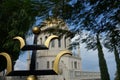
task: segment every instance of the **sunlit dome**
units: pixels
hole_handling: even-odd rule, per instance
[[[57,17],[50,17],[48,18],[44,21],[41,23],[41,30],[48,28],[54,27],[59,28],[65,29],[68,30],[67,24],[66,24],[64,20]]]

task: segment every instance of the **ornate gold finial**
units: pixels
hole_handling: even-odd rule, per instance
[[[37,77],[34,75],[29,75],[27,78],[27,80],[37,80]]]
[[[40,29],[39,27],[34,27],[32,30],[33,33],[35,34],[39,34],[41,30]]]

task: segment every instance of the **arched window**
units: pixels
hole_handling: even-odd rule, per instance
[[[51,47],[55,47],[55,40],[52,40],[51,43]]]
[[[72,60],[71,64],[72,70],[73,68],[73,62]]]
[[[64,44],[66,49],[66,36],[64,39]]]
[[[49,69],[49,65],[50,65],[48,60],[47,63],[47,69]]]
[[[53,60],[52,63],[52,67],[53,69],[54,62]]]
[[[61,39],[58,39],[58,46],[60,49],[61,45]]]
[[[42,44],[42,38],[40,38],[40,44]]]
[[[45,40],[49,37],[45,36]]]
[[[64,63],[63,59],[62,61],[61,59],[61,63]]]
[[[74,64],[74,68],[77,69],[77,61],[75,61]]]

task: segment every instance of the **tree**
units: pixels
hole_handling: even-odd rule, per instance
[[[80,14],[84,16],[84,18],[82,17],[81,26],[79,26],[79,29],[89,31],[89,33],[88,37],[85,38],[87,39],[83,39],[83,43],[84,41],[87,45],[87,47],[85,48],[96,50],[98,51],[99,67],[100,67],[101,79],[104,80],[110,80],[110,79],[107,66],[106,61],[104,57],[104,52],[103,54],[102,46],[100,40],[100,38],[99,38],[104,31],[106,30],[106,26],[104,26],[105,22],[107,21],[104,16],[103,16],[101,20],[100,20],[99,16],[100,18],[101,15],[94,14],[94,10],[91,10],[94,8],[92,8],[93,6],[87,4],[89,3],[87,3],[83,5],[86,7],[82,10],[83,12],[84,13]],[[87,8],[90,7],[89,9]]]
[[[106,61],[104,57],[104,55],[101,44],[99,38],[99,33],[95,36],[97,36],[97,47],[98,51],[99,63],[101,75],[101,79],[104,80],[110,80],[108,71]]]
[[[19,47],[15,47],[19,45],[20,44],[15,44],[17,43],[12,40],[13,37],[18,35],[24,37],[25,37],[25,34],[31,26],[33,26],[34,23],[36,19],[34,18],[40,18],[43,20],[50,16],[57,17],[64,19],[64,21],[68,22],[68,24],[74,26],[74,29],[75,31],[79,29],[83,30],[87,30],[91,32],[90,33],[91,36],[86,39],[88,46],[89,49],[96,49],[98,50],[98,54],[103,54],[103,52],[101,48],[100,47],[101,43],[100,42],[100,38],[99,38],[102,33],[107,33],[105,32],[110,31],[107,23],[110,22],[110,24],[115,25],[120,22],[119,15],[120,10],[119,7],[119,0],[112,0],[108,1],[102,0],[83,0],[85,1],[78,0],[75,2],[73,3],[72,1],[74,0],[41,0],[37,1],[25,0],[1,0],[0,5],[0,27],[1,29],[0,34],[4,34],[2,35],[0,35],[0,38],[4,40],[0,40],[0,50],[1,52],[4,51],[8,52],[11,56],[13,61],[14,61],[18,58],[19,52]],[[57,29],[50,28],[46,30],[43,31],[49,31],[55,30],[56,32],[62,30],[55,28]],[[107,69],[107,65],[105,70],[106,74],[108,73]],[[106,63],[103,56],[104,64],[106,65]],[[119,51],[119,48],[116,48],[117,52]],[[92,40],[96,41],[92,43]],[[107,74],[107,76],[109,80],[109,76]],[[64,31],[65,33],[67,32],[65,31]],[[102,60],[101,57],[100,60]],[[117,47],[119,46],[118,44]],[[92,38],[93,36],[93,40]]]
[[[60,2],[62,5],[67,3],[64,2],[66,1],[59,1],[57,5],[57,7],[59,5],[59,6],[59,7],[54,8],[52,9],[56,11],[57,16],[59,16],[66,20],[70,23],[71,21],[71,25],[75,26],[75,31],[79,29],[83,30],[87,30],[91,32],[90,35],[93,34],[99,35],[100,36],[101,34],[105,34],[109,31],[111,32],[111,30],[109,30],[109,27],[108,23],[113,24],[111,25],[115,25],[119,23],[120,22],[119,15],[120,10],[119,7],[120,7],[119,2],[120,4],[119,0],[115,0],[113,1],[114,0],[106,1],[104,0],[100,1],[102,0],[97,1],[91,0],[87,0],[83,1],[77,0],[77,2],[76,3],[71,5],[70,3],[69,5],[70,7],[68,8],[71,8],[64,11],[70,10],[70,14],[73,14],[68,17],[69,18],[65,18],[62,16],[60,16],[61,12],[60,14],[59,9],[62,13],[61,8]],[[87,39],[89,44],[87,48],[92,49],[97,49],[94,47],[96,43],[92,43],[93,42],[88,37]],[[116,48],[114,46],[114,52],[118,52],[119,50],[119,48]],[[116,29],[116,26],[112,27],[115,29]],[[98,37],[98,41],[96,42],[100,42]],[[108,74],[108,72],[106,69],[106,73]],[[100,38],[102,38],[106,36],[104,36]],[[106,62],[104,62],[105,64],[106,66]],[[108,78],[109,80],[109,76],[107,76]],[[99,43],[99,44],[100,45],[102,43]],[[96,41],[97,38],[95,38]],[[90,44],[89,41],[89,39],[90,40]],[[101,71],[105,72],[102,70],[101,70]],[[65,13],[64,16],[66,15]],[[69,0],[68,2],[70,2]],[[54,12],[53,14],[55,14]],[[94,36],[96,37],[98,36]],[[118,41],[117,39],[116,41]],[[118,45],[116,46],[118,47]],[[98,51],[100,51],[99,49]],[[104,80],[104,78],[102,79]],[[94,37],[93,38],[94,40]],[[90,45],[91,44],[91,47]],[[97,48],[98,50],[98,47]]]
[[[75,27],[74,28],[75,31],[79,29],[84,30],[90,31],[90,35],[94,34],[96,35],[94,35],[90,38],[91,37],[87,37],[87,40],[86,40],[88,44],[87,48],[92,49],[97,49],[98,51],[98,53],[103,53],[102,49],[100,47],[101,43],[99,43],[100,41],[99,35],[100,37],[102,33],[103,34],[106,34],[107,32],[111,32],[111,30],[109,28],[108,22],[109,23],[113,25],[115,25],[119,23],[120,22],[119,15],[120,10],[119,7],[120,7],[119,2],[120,4],[119,0],[109,0],[111,1],[99,0],[96,1],[92,0],[87,0],[83,1],[79,0],[73,4],[72,5],[68,3],[72,0],[64,1],[64,0],[56,2],[54,1],[56,0],[51,0],[52,2],[56,4],[52,9],[51,9],[53,13],[52,15],[53,15],[61,17],[66,20],[69,24],[70,26],[70,24]],[[103,62],[106,66],[105,70],[101,70],[101,72],[104,72],[100,74],[106,74],[108,79],[109,79],[109,75],[108,74],[106,62],[104,58],[104,56],[102,57],[103,58],[104,62]],[[117,52],[118,54],[119,50],[119,45],[116,46],[118,47],[112,46],[114,47],[114,51],[115,53]],[[66,16],[68,15],[64,14],[64,16],[63,15],[62,13],[64,12],[67,13],[67,11],[70,12],[70,16],[66,18],[66,17],[63,17]],[[66,5],[65,4],[70,6],[66,8],[62,7],[61,9],[61,5]],[[101,75],[102,79],[103,80],[104,80],[104,75]],[[119,44],[118,39],[119,41],[118,37],[117,40],[114,40],[118,42],[117,44]],[[114,30],[116,29],[116,26],[113,26]],[[97,41],[92,43],[92,40],[95,39],[94,41]],[[104,39],[103,37],[104,37],[108,37],[104,35],[102,38]],[[99,58],[102,58],[100,56],[99,55]],[[97,37],[98,35],[98,38],[95,37]],[[112,40],[114,39],[113,37]],[[100,60],[101,61],[102,59],[100,59]],[[66,10],[63,10],[64,9]],[[99,44],[99,47],[98,45]]]
[[[14,41],[13,38],[13,37],[18,36],[24,37],[25,39],[25,36],[30,27],[32,27],[36,20],[36,16],[43,14],[39,12],[42,12],[43,10],[46,11],[46,7],[43,5],[30,0],[2,0],[0,4],[0,39],[1,37],[0,42],[0,52],[7,52],[11,57],[14,64],[14,62],[17,58],[18,59],[20,53],[19,44],[19,43]],[[0,71],[1,71],[6,67],[6,63],[5,62],[1,62],[0,63],[1,64],[3,64],[0,67]],[[5,61],[5,59],[0,57],[1,61],[3,60]]]
[[[90,16],[92,15],[89,14],[93,13],[89,11],[92,9],[86,10],[87,6],[86,2],[78,0],[79,1],[75,3],[74,6],[75,7],[68,7],[72,9],[73,10],[69,13],[73,14],[69,17],[67,18],[63,17],[67,15],[65,13],[64,16],[59,16],[63,13],[60,13],[59,10],[62,12],[63,8],[61,11],[61,6],[59,6],[61,2],[62,5],[66,4],[65,3],[63,0],[62,3],[60,0],[57,5],[58,6],[60,7],[57,7],[53,8],[53,17],[54,15],[57,16],[64,18],[62,19],[67,19],[67,21],[72,21],[70,22],[74,21],[73,24],[74,25],[75,23],[75,26],[77,22],[77,24],[81,24],[80,23],[81,22],[85,23],[81,25],[85,26],[81,28],[87,30],[91,31],[91,33],[95,33],[97,35],[96,38],[93,36],[92,35],[93,39],[96,39],[93,41],[97,41],[92,43],[91,44],[92,40],[91,42],[90,38],[87,38],[86,42],[88,43],[87,48],[92,49],[96,49],[98,50],[99,60],[100,65],[100,69],[102,76],[101,75],[102,80],[109,80],[109,76],[107,68],[106,62],[104,58],[104,56],[101,45],[99,38],[99,34],[97,34],[103,30],[104,29],[99,27],[101,27],[101,23],[99,26],[99,22],[98,24],[97,20],[92,20],[91,22],[91,18],[94,18]],[[66,11],[71,9],[64,8],[68,10],[64,10]],[[71,5],[69,4],[69,6],[73,6]],[[80,19],[81,19],[82,17],[82,22]],[[79,7],[77,10],[78,5]],[[90,24],[90,25],[87,24],[91,23]],[[85,17],[84,19],[83,16]],[[94,17],[95,18],[98,16]],[[90,26],[93,25],[92,27]],[[104,67],[102,66],[105,65]],[[77,17],[76,15],[77,13]],[[78,21],[80,20],[80,22]],[[89,42],[90,40],[90,44]],[[80,26],[79,27],[80,29]]]
[[[104,24],[105,28],[106,26],[106,31],[105,29],[104,33],[107,34],[105,40],[104,39],[105,44],[104,46],[114,53],[115,56],[116,66],[118,77],[119,79],[120,77],[120,62],[119,51],[119,47],[120,41],[119,43],[120,37],[119,30],[117,30],[120,21],[119,17],[120,9],[119,10],[120,4],[119,4],[120,2],[117,0],[113,1],[113,0],[108,1],[102,0],[104,1],[94,1],[90,0],[90,4],[94,6],[92,7],[94,11],[93,15],[97,17],[100,15],[103,15],[106,20],[107,20]],[[102,21],[105,19],[101,20]]]
[[[114,56],[115,56],[115,61],[116,61],[116,69],[117,69],[117,72],[116,73],[117,73],[117,77],[120,79],[120,57],[119,57],[119,48],[120,48],[119,44],[120,44],[120,33],[119,33],[120,31],[115,29],[110,29],[110,31],[108,32],[106,37],[104,41],[104,45],[106,48],[109,49],[109,51],[110,51],[114,53]],[[112,25],[111,25],[112,26]],[[110,26],[109,27],[110,27]],[[112,27],[113,28],[113,27]]]
[[[13,62],[17,59],[18,59],[20,52],[19,47],[19,43],[14,41],[13,42],[13,37],[17,36],[21,36],[21,37],[25,38],[25,34],[26,35],[28,30],[35,24],[36,20],[37,17],[39,20],[39,18],[44,19],[50,16],[51,14],[49,14],[51,11],[52,10],[52,15],[56,17],[56,11],[57,13],[56,8],[58,9],[60,5],[60,9],[59,11],[62,10],[62,13],[66,14],[65,11],[65,9],[68,9],[69,5],[66,4],[67,2],[64,2],[64,0],[59,1],[53,0],[41,0],[37,1],[31,0],[1,0],[0,3],[0,27],[1,29],[0,34],[3,34],[1,35],[0,36],[0,45],[1,43],[0,48],[0,52],[2,52],[4,51],[10,54],[11,57]],[[1,71],[6,67],[6,63],[2,62],[0,62],[0,64],[4,64],[1,66],[0,67],[0,71]],[[0,59],[5,61],[5,59],[1,57]],[[64,5],[64,8],[61,6],[62,5]],[[63,4],[65,3],[65,5]]]
[[[118,75],[119,74],[115,73],[115,79],[113,80],[119,80]]]
[[[101,76],[101,80],[110,80],[107,66],[106,61],[104,57],[104,52],[103,54],[102,46],[100,42],[100,37],[99,39],[100,34],[99,36],[100,33],[95,33],[97,34],[89,34],[89,36],[82,40],[82,42],[87,44],[86,48],[89,50],[90,49],[97,50],[98,52],[99,65],[100,69]]]
[[[91,0],[86,0],[85,5],[86,9],[81,10],[83,11],[83,14],[77,13],[75,14],[78,15],[82,15],[86,18],[81,17],[81,16],[76,18],[77,20],[76,20],[77,24],[81,25],[79,27],[79,28],[84,27],[82,28],[91,31],[91,28],[95,28],[93,29],[92,30],[92,34],[95,30],[96,33],[99,29],[101,33],[104,33],[104,35],[102,38],[104,39],[104,37],[106,37],[105,39],[104,41],[106,42],[105,46],[108,45],[108,47],[112,47],[107,49],[114,51],[112,52],[114,52],[114,53],[117,66],[118,78],[119,76],[119,70],[120,72],[119,66],[120,68],[119,63],[119,51],[120,53],[119,46],[120,42],[119,41],[120,33],[119,35],[119,30],[116,31],[117,27],[117,25],[118,25],[120,21],[119,17],[120,9],[119,9],[120,7],[119,0],[113,0],[115,1],[111,0],[109,1],[101,0],[97,1]],[[105,35],[106,33],[108,35],[106,36]],[[81,22],[77,22],[79,20]],[[105,41],[108,40],[107,42]],[[110,44],[112,45],[109,45]]]

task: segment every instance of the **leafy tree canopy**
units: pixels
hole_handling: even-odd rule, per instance
[[[37,3],[30,0],[2,0],[0,4],[0,39],[1,37],[0,42],[0,52],[7,52],[11,57],[14,62],[18,57],[20,52],[19,47],[19,43],[13,40],[13,37],[17,36],[21,36],[21,37],[25,38],[25,35],[30,27],[32,27],[36,20],[36,16],[41,14],[40,12],[43,10],[45,10],[45,6],[43,5],[41,5]],[[5,62],[0,62],[0,64],[3,64],[4,68],[5,66]],[[0,69],[0,72],[3,68],[1,65]],[[0,59],[2,59],[1,57]]]

